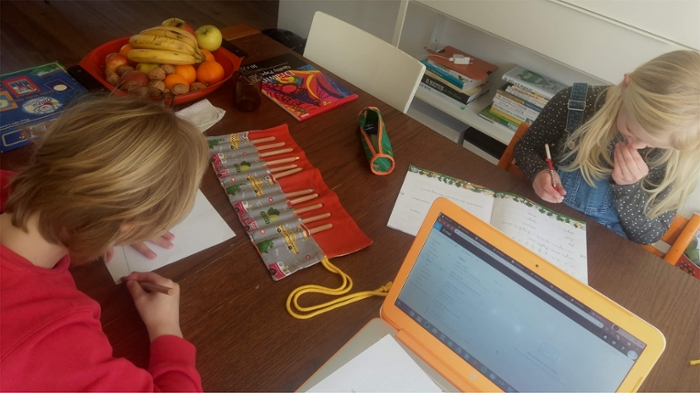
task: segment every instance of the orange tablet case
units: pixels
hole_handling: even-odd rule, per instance
[[[542,277],[631,334],[647,345],[619,387],[618,391],[637,391],[665,348],[665,338],[659,330],[590,287],[582,283],[514,241],[488,224],[477,218],[445,198],[438,198],[431,207],[409,251],[389,293],[382,305],[381,318],[397,331],[395,338],[409,348],[454,386],[462,391],[502,391],[499,387],[479,372],[395,305],[398,296],[439,214],[444,214]]]

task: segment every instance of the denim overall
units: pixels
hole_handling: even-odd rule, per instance
[[[611,176],[595,181],[593,188],[586,182],[579,169],[569,172],[558,169],[557,172],[560,177],[562,186],[567,192],[564,198],[564,203],[592,218],[609,229],[626,238],[626,234],[620,222],[617,210],[613,201],[613,192],[610,181]],[[588,84],[576,82],[573,86],[568,105],[566,131],[570,134],[582,125]],[[559,167],[565,166],[572,161],[574,157],[570,157],[565,161],[560,163]],[[565,150],[569,150],[569,146],[565,146]],[[562,148],[562,156],[564,152]]]

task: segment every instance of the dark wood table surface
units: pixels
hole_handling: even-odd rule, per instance
[[[204,177],[202,189],[209,200],[236,233],[233,239],[158,270],[181,285],[181,321],[183,333],[197,348],[197,365],[206,391],[294,391],[372,318],[378,317],[383,298],[370,298],[308,320],[293,319],[285,310],[286,297],[294,289],[304,284],[339,285],[339,278],[318,265],[299,272],[278,282],[273,281],[243,230],[213,172],[209,171]],[[344,84],[360,95],[358,100],[304,122],[298,122],[266,97],[257,111],[245,114],[232,105],[233,88],[230,82],[207,98],[215,105],[226,110],[224,119],[207,131],[207,136],[267,128],[287,123],[293,137],[360,227],[375,242],[372,246],[353,254],[332,260],[354,279],[354,291],[376,289],[394,278],[414,238],[386,226],[409,163],[499,190],[513,192],[538,200],[529,183],[512,176],[349,83]],[[556,204],[553,209],[587,222],[589,285],[660,329],[668,340],[666,350],[640,389],[644,391],[700,391],[700,366],[689,366],[689,359],[700,359],[700,282],[566,206]],[[93,264],[72,269],[78,288],[101,303],[103,327],[113,346],[115,356],[125,357],[142,367],[148,366],[149,346],[147,333],[125,287],[114,285],[104,263]],[[380,177],[371,173],[361,147],[357,125],[357,114],[366,106],[380,107],[395,152],[397,167],[392,175]],[[250,55],[246,62],[253,62],[291,51],[260,33],[232,41]],[[2,169],[20,169],[30,156],[30,147],[2,154]],[[301,301],[325,301],[325,297],[313,295]]]

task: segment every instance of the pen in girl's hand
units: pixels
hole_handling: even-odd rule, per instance
[[[551,178],[551,182],[552,186],[556,191],[557,187],[557,184],[554,175],[554,170],[550,152],[549,145],[545,143],[546,157],[546,161],[548,164],[549,169]]]

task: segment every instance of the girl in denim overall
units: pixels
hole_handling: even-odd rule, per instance
[[[676,212],[694,188],[700,176],[700,54],[692,51],[675,51],[660,56],[646,63],[630,74],[625,75],[623,82],[615,86],[590,86],[578,83],[554,96],[515,147],[516,163],[531,180],[536,193],[545,201],[565,204],[587,215],[618,234],[640,244],[654,243],[667,231]],[[557,171],[551,176],[544,159],[544,144],[552,146]]]

